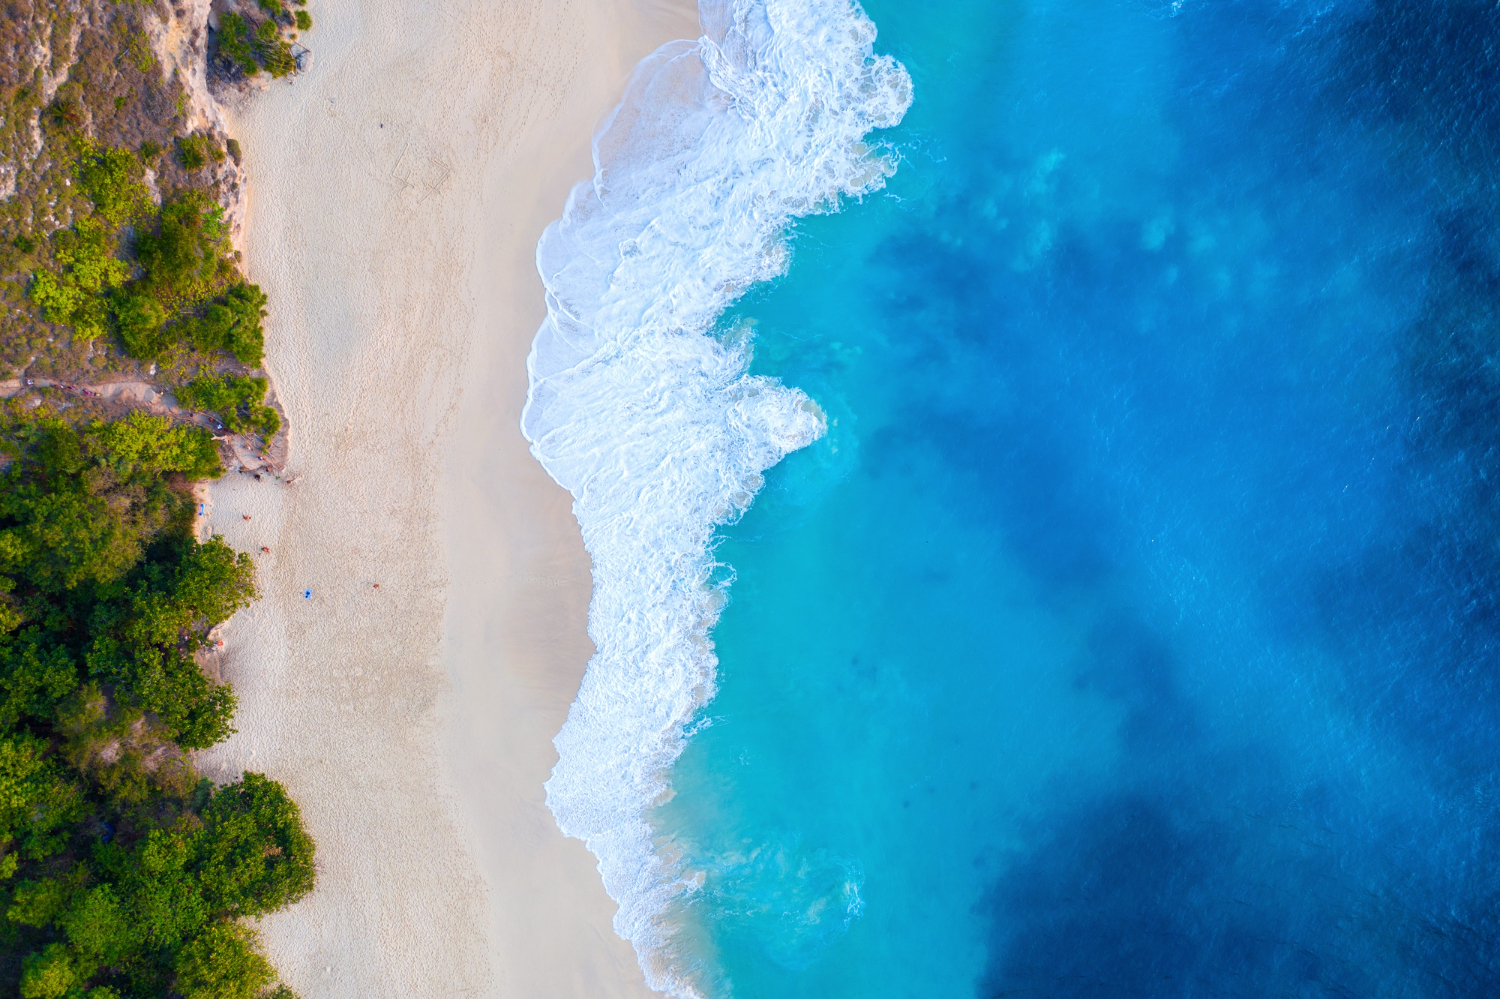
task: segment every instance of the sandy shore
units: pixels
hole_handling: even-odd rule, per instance
[[[561,724],[591,649],[585,633],[589,569],[565,495],[529,457],[516,426],[525,390],[524,357],[544,310],[532,253],[543,226],[559,213],[569,185],[589,172],[588,136],[636,61],[664,40],[697,34],[691,5],[674,0],[496,0],[431,4],[407,0],[312,1],[311,72],[228,110],[251,181],[244,247],[251,274],[271,295],[267,358],[294,431],[288,484],[235,474],[210,488],[209,525],[238,547],[257,552],[263,600],[224,627],[220,669],[240,693],[239,733],[199,762],[221,780],[249,767],[281,779],[300,803],[319,848],[320,887],[309,900],[261,924],[267,948],[289,984],[304,996],[428,996],[603,997],[648,995],[630,948],[609,929],[613,908],[581,843],[562,839],[544,806],[541,786],[555,759],[550,740]]]

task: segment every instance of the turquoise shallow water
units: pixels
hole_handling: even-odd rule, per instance
[[[1500,433],[1500,256],[1493,177],[1500,145],[1500,12],[1483,3],[873,2],[865,8],[914,80],[915,104],[886,140],[902,159],[886,191],[797,225],[789,274],[741,299],[721,326],[756,323],[754,370],[804,389],[829,415],[828,435],[770,470],[766,488],[716,549],[731,598],[716,629],[720,689],[671,774],[675,797],[649,815],[661,851],[702,882],[673,904],[679,964],[715,997],[1487,996],[1500,994],[1496,760]]]

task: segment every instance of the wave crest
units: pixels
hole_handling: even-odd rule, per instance
[[[836,210],[841,197],[878,189],[895,165],[863,140],[871,130],[897,124],[911,102],[910,78],[895,59],[873,55],[875,27],[849,0],[701,0],[702,39],[668,43],[639,64],[620,103],[594,135],[595,176],[572,189],[562,217],[546,230],[536,252],[549,310],[528,358],[530,387],[521,425],[535,456],[572,495],[595,578],[589,632],[597,648],[556,744],[560,759],[547,785],[547,801],[564,833],[583,839],[597,858],[607,892],[619,903],[614,928],[635,945],[649,985],[687,998],[699,992],[674,970],[665,907],[689,882],[654,850],[645,812],[668,792],[668,771],[683,749],[685,727],[715,692],[716,659],[709,636],[723,599],[711,582],[713,531],[745,512],[770,465],[824,433],[824,415],[802,391],[747,372],[746,346],[709,336],[716,318],[751,285],[781,275],[788,263],[785,231],[796,216]]]

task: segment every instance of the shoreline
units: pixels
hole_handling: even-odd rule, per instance
[[[473,788],[459,798],[490,891],[492,964],[504,972],[495,995],[646,998],[655,995],[646,985],[634,949],[611,928],[616,906],[604,891],[596,860],[580,840],[563,837],[545,803],[544,783],[558,757],[551,742],[563,725],[594,647],[586,634],[593,580],[570,496],[531,455],[519,423],[528,388],[526,358],[547,310],[535,253],[543,229],[561,214],[570,188],[593,173],[591,142],[595,127],[615,105],[637,63],[664,42],[699,34],[693,4],[629,0],[588,15],[553,7],[561,36],[578,39],[591,58],[579,60],[564,88],[542,96],[526,127],[494,164],[484,185],[488,212],[508,218],[484,231],[470,278],[478,329],[504,332],[477,338],[469,362],[458,435],[445,472],[445,524],[451,583],[445,626],[445,657],[451,684],[443,705],[450,766],[459,786]],[[505,727],[489,712],[492,704],[508,704]],[[513,191],[536,190],[515,212]]]
[[[533,248],[573,183],[589,174],[589,135],[643,55],[697,23],[681,5],[640,0],[586,13],[561,0],[435,16],[412,2],[370,1],[317,11],[310,71],[224,110],[244,149],[249,184],[243,242],[251,276],[271,294],[266,366],[289,418],[291,484],[231,475],[211,486],[210,526],[236,548],[257,552],[262,599],[220,629],[222,673],[240,693],[239,734],[198,758],[201,770],[221,781],[251,767],[281,780],[299,803],[318,848],[319,889],[299,905],[260,924],[267,954],[302,996],[449,995],[649,996],[631,948],[609,930],[613,910],[583,844],[562,838],[543,802],[541,785],[556,758],[552,746],[591,650],[585,632],[590,568],[565,494],[530,457],[517,426],[526,383],[524,359],[544,311]]]

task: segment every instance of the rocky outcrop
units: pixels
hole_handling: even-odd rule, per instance
[[[186,117],[188,129],[210,134],[221,148],[227,145],[230,137],[223,111],[208,83],[209,37],[211,0],[177,0],[170,6],[162,6],[145,19],[147,33],[165,79],[176,78],[187,95]],[[244,172],[236,157],[226,156],[212,166],[233,240],[238,244],[244,217],[245,203]]]

